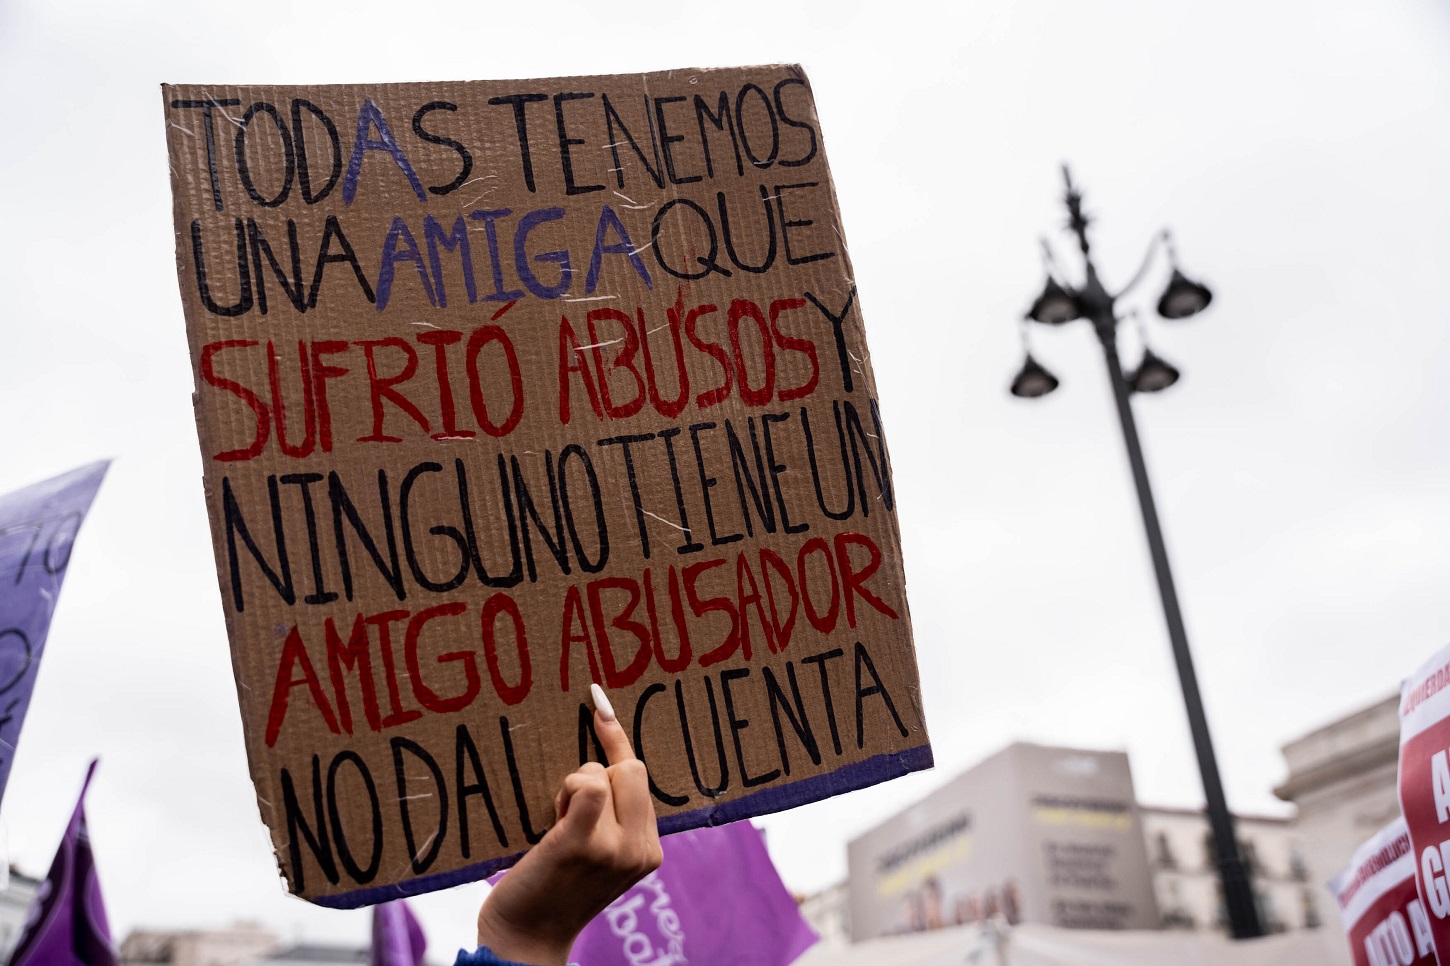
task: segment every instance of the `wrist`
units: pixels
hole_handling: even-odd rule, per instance
[[[555,930],[524,929],[497,913],[493,903],[485,901],[479,913],[478,924],[478,942],[499,957],[531,966],[568,966],[568,958],[578,933],[564,935]]]

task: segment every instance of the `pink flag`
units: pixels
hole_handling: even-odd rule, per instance
[[[77,803],[47,876],[41,884],[29,911],[27,923],[10,962],[10,966],[117,966],[117,957],[111,943],[108,924],[87,831],[84,809],[84,798],[98,762],[92,760]]]
[[[369,966],[422,966],[427,943],[419,922],[402,899],[373,906],[372,943],[369,958]]]

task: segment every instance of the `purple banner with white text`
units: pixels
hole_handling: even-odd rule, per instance
[[[0,497],[0,797],[4,792],[53,613],[78,532],[110,463],[104,460]]]
[[[638,883],[589,924],[574,946],[572,960],[597,966],[788,966],[819,938],[801,916],[769,858],[761,832],[745,821],[724,826],[699,828],[663,838],[664,861],[661,868]]]

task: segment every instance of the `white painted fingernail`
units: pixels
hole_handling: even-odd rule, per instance
[[[596,683],[591,683],[591,694],[595,708],[605,721],[616,721],[615,712],[609,699],[603,689]]]

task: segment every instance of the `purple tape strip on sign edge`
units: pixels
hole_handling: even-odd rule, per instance
[[[704,826],[717,826],[799,806],[849,791],[857,790],[933,767],[933,757],[930,743],[899,752],[881,754],[830,773],[796,781],[780,787],[761,790],[728,802],[666,817],[659,822],[661,835]],[[311,903],[328,908],[349,909],[418,895],[481,880],[516,863],[523,852],[445,872],[424,876],[404,882],[311,899]]]

